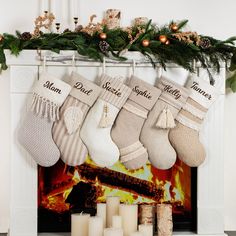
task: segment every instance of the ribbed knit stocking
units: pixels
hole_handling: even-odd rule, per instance
[[[70,94],[63,105],[60,110],[60,115],[61,119],[54,123],[53,130],[53,138],[60,150],[62,159],[67,165],[73,166],[80,165],[84,163],[88,154],[87,148],[82,141],[80,137],[80,129],[83,122],[87,113],[90,108],[94,103],[99,95],[101,91],[100,87],[79,75],[73,72],[71,78],[70,84],[72,87]]]

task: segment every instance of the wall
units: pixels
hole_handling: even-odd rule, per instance
[[[213,0],[203,1],[205,0],[191,1],[187,0],[171,1],[147,0],[145,1],[135,0],[80,0],[79,4],[80,8],[79,15],[83,24],[88,22],[89,16],[95,13],[100,19],[105,8],[118,8],[122,10],[122,25],[128,25],[132,19],[137,16],[147,16],[156,22],[162,24],[174,19],[189,19],[191,28],[202,34],[210,35],[222,39],[236,34],[236,30],[232,23],[236,21],[235,9],[236,5],[235,0],[224,0],[226,1]],[[225,187],[219,186],[219,191],[225,191],[225,230],[236,230],[236,203],[235,198],[236,190],[233,186],[233,181],[236,177],[236,173],[234,167],[236,164],[236,158],[234,158],[234,141],[236,137],[235,126],[236,114],[234,102],[236,101],[236,94],[229,94],[226,96],[225,117]],[[9,171],[9,155],[10,151],[9,142],[9,126],[10,112],[9,105],[10,101],[9,94],[9,83],[7,74],[8,72],[4,72],[0,77],[0,115],[1,119],[0,126],[1,133],[0,140],[0,184],[1,188],[0,199],[0,232],[7,231],[7,215],[9,215],[9,187],[8,183],[9,179],[8,175]],[[34,18],[42,11],[42,2],[45,0],[26,0],[22,1],[16,0],[1,0],[0,13],[0,32],[13,32],[17,29],[24,31],[32,31]],[[63,10],[54,7],[60,14],[60,19],[64,19],[64,28],[72,24],[72,20],[73,14],[68,14],[73,5],[68,6],[68,3],[72,4],[71,0],[55,0],[62,6]]]

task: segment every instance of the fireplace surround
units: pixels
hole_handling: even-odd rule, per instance
[[[24,113],[28,110],[27,99],[32,85],[42,70],[42,62],[38,60],[38,55],[36,51],[26,50],[17,58],[11,55],[7,51],[7,62],[10,68],[10,87],[11,100],[11,198],[10,225],[9,236],[35,236],[38,234],[37,229],[37,188],[38,184],[37,179],[37,165],[33,160],[20,146],[17,141],[16,133]],[[223,166],[224,162],[223,157],[223,127],[224,101],[225,69],[223,64],[220,73],[221,74],[215,76],[216,80],[216,85],[221,91],[222,95],[212,107],[208,113],[204,127],[200,135],[207,152],[207,158],[204,164],[197,169],[197,232],[174,232],[174,234],[183,235],[224,235],[223,190],[223,183],[224,171]],[[89,78],[96,78],[97,74],[101,74],[101,63],[89,62],[76,62],[77,71]],[[70,60],[64,63],[58,62],[47,62],[46,68],[48,72],[62,77],[70,73],[72,69]],[[123,75],[128,76],[132,70],[132,66],[128,63],[118,63],[109,64],[106,69],[108,74]],[[173,78],[181,84],[184,84],[188,75],[186,71],[173,65],[168,65],[168,72],[163,72],[167,78]],[[143,63],[138,65],[135,72],[138,77],[146,76],[152,84],[156,75],[156,71],[152,68],[150,64]],[[41,55],[56,56],[72,56],[75,52],[67,51],[62,51],[60,55],[45,51]],[[134,58],[138,61],[145,59],[137,53],[128,53],[127,58]],[[207,78],[207,72],[201,68],[198,68],[200,77]]]

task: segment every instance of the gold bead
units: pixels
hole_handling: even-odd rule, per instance
[[[100,33],[99,37],[101,38],[99,39],[105,40],[107,38],[107,34],[105,33]]]
[[[160,35],[159,38],[160,42],[165,43],[166,43],[167,39],[167,36],[165,35]]]
[[[174,32],[178,31],[178,25],[176,23],[172,23],[174,24],[171,24],[170,29]]]
[[[168,40],[164,43],[167,45],[171,44],[170,43],[170,41]]]
[[[4,39],[4,38],[1,34],[0,36],[0,41],[1,43]]]
[[[145,47],[148,47],[150,43],[151,42],[147,39],[146,39],[142,41],[142,45]]]

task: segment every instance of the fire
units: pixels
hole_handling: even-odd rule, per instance
[[[138,181],[143,181],[139,184],[143,184],[147,189],[155,187],[156,191],[162,191],[163,195],[161,199],[156,199],[150,195],[140,194],[139,190],[137,191],[130,186],[130,189],[126,186],[116,186],[113,182],[115,183],[117,179],[111,175],[109,181],[98,175],[94,177],[94,173],[104,173],[102,168],[96,166],[91,159],[87,158],[86,165],[92,170],[89,174],[85,171],[83,172],[80,166],[74,168],[65,166],[62,162],[56,167],[57,176],[51,180],[51,187],[47,188],[44,185],[44,179],[39,175],[39,206],[59,213],[65,212],[71,209],[72,205],[66,201],[73,191],[74,186],[76,186],[80,183],[84,183],[95,188],[97,192],[96,202],[105,202],[107,196],[119,196],[122,202],[133,204],[145,203],[166,202],[172,203],[175,206],[185,206],[186,194],[190,197],[190,186],[185,186],[184,176],[185,172],[189,172],[189,168],[185,166],[179,161],[172,169],[164,171],[158,170],[156,169],[149,163],[139,170],[131,171],[128,170],[119,162],[110,168],[105,168],[104,170],[108,171],[113,174],[119,173],[127,179],[132,178],[138,183]],[[43,174],[42,169],[39,173]],[[58,182],[58,177],[61,180]]]

